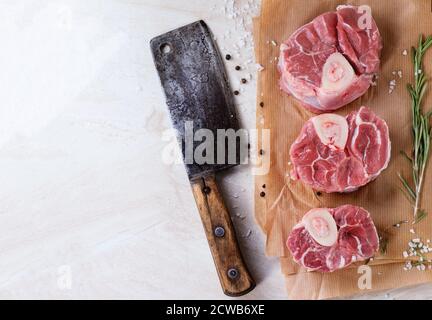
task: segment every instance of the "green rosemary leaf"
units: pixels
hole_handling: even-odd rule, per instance
[[[401,150],[400,153],[402,155],[412,164],[413,160],[412,159],[405,151]]]
[[[399,187],[399,189],[405,197],[409,203],[413,206],[415,205],[415,199],[414,199],[410,196],[406,190],[401,187]]]
[[[419,210],[416,217],[415,216],[415,220],[413,224],[416,224],[420,222],[428,216],[428,213],[424,210]]]
[[[409,196],[414,200],[416,200],[416,195],[412,188],[409,185],[405,178],[400,174],[398,174],[398,176]]]

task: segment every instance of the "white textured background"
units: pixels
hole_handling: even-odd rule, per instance
[[[151,57],[148,43],[152,37],[179,26],[200,19],[206,20],[212,29],[223,52],[234,54],[234,59],[228,66],[233,88],[239,88],[239,78],[252,74],[252,81],[242,87],[238,108],[244,127],[255,128],[255,65],[249,60],[253,57],[249,35],[251,14],[257,11],[258,0],[238,0],[233,11],[231,1],[217,0],[21,0],[0,0],[0,298],[121,298],[201,298],[223,298],[183,166],[162,164],[161,153],[167,142],[162,141],[162,135],[170,126],[162,93]],[[254,223],[252,198],[253,182],[248,167],[240,167],[223,176],[224,191],[250,268],[258,282],[257,288],[245,298],[286,298],[278,261],[264,257],[264,240]],[[432,288],[427,286],[368,297],[401,298],[432,298]],[[241,73],[232,70],[237,63],[245,69]]]

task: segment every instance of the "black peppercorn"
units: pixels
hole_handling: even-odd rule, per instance
[[[262,149],[260,149],[259,152],[260,155],[263,155],[264,154],[264,150]]]
[[[260,107],[264,107],[264,102],[260,102]]]
[[[237,89],[235,92],[234,90],[234,95],[239,95],[239,91]]]
[[[316,196],[321,196],[322,194],[322,193],[318,191],[316,194],[318,195]]]
[[[261,192],[260,195],[260,197],[265,197],[266,193],[265,195],[265,192]]]
[[[266,188],[266,184],[263,184],[262,187],[263,188],[265,189]]]
[[[235,69],[236,70],[238,71],[242,69],[241,68],[240,66],[236,66]]]
[[[225,56],[226,60],[231,60],[231,56],[232,55],[228,54]]]
[[[241,82],[244,84],[248,83],[246,82],[248,81],[244,78],[240,80],[242,81]]]

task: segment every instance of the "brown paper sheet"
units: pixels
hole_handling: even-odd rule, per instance
[[[259,73],[257,100],[257,129],[271,129],[270,150],[258,140],[259,148],[270,153],[271,164],[269,174],[255,177],[255,206],[256,220],[266,235],[266,251],[269,256],[281,257],[282,270],[287,277],[287,285],[290,298],[319,299],[363,293],[356,285],[359,275],[355,266],[329,275],[307,272],[293,262],[285,245],[289,232],[307,211],[315,207],[334,207],[345,204],[359,205],[367,209],[371,214],[379,232],[385,232],[389,241],[386,254],[376,256],[372,264],[373,272],[382,272],[381,277],[375,277],[373,289],[377,290],[407,286],[432,280],[432,272],[403,271],[403,251],[407,249],[408,243],[413,237],[432,238],[432,214],[418,225],[404,224],[398,230],[391,225],[406,219],[412,221],[412,209],[399,188],[398,171],[410,178],[410,166],[400,154],[401,149],[410,152],[411,144],[411,126],[410,99],[405,86],[413,81],[411,57],[402,55],[403,50],[408,50],[417,43],[419,34],[432,34],[432,0],[366,0],[362,1],[312,0],[262,0],[261,16],[253,22],[257,61],[265,68]],[[372,88],[362,97],[336,112],[344,116],[363,105],[368,106],[388,123],[392,145],[392,157],[389,167],[372,183],[351,194],[324,194],[318,197],[311,189],[300,182],[291,181],[286,177],[289,170],[289,148],[299,133],[302,126],[313,114],[305,110],[299,103],[281,91],[278,85],[279,75],[275,58],[279,56],[279,45],[298,28],[324,12],[334,11],[339,4],[369,5],[382,35],[384,46],[381,63],[380,77],[377,86]],[[432,193],[432,168],[428,169],[422,205],[428,212],[432,212],[432,202],[428,201]],[[425,72],[432,76],[432,51],[425,56]],[[394,93],[389,94],[389,82],[394,79],[398,82]],[[425,107],[432,106],[432,94],[429,90],[425,99]],[[392,73],[400,70],[404,73],[402,79]],[[265,183],[265,197],[259,196]],[[416,235],[410,234],[411,227],[415,229]],[[260,102],[264,102],[264,107],[260,107]],[[271,45],[274,40],[278,46]]]

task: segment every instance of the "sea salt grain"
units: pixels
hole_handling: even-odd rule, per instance
[[[408,55],[408,51],[406,49],[404,50],[403,50],[402,54],[403,56],[407,56]]]

